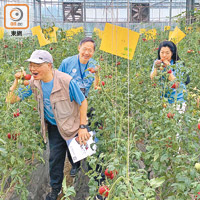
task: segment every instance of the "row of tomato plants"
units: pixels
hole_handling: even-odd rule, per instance
[[[199,148],[199,143],[200,133],[198,97],[199,97],[199,82],[197,77],[199,76],[199,61],[200,54],[199,39],[200,33],[193,31],[188,34],[185,39],[177,45],[179,54],[185,64],[184,70],[186,74],[190,74],[191,82],[187,87],[187,92],[185,92],[185,96],[187,107],[186,111],[182,115],[177,111],[176,107],[167,103],[167,99],[161,98],[162,87],[159,84],[159,78],[153,83],[149,77],[154,59],[156,59],[158,47],[160,42],[167,39],[168,33],[159,33],[156,40],[147,41],[141,37],[137,46],[133,61],[128,61],[99,51],[102,70],[100,71],[101,79],[100,87],[90,93],[89,105],[94,108],[94,115],[92,118],[92,127],[97,130],[97,137],[99,137],[99,151],[95,157],[87,158],[93,169],[88,173],[90,177],[90,193],[92,198],[97,192],[97,187],[100,195],[105,196],[109,199],[119,200],[124,199],[198,199],[200,193]],[[118,171],[112,179],[108,177],[100,186],[96,181],[96,177],[101,178],[101,174],[106,172],[107,169],[113,172]],[[102,171],[96,172],[96,163],[100,163]],[[167,82],[169,89],[173,84]],[[167,76],[170,74],[166,73],[161,75]]]
[[[34,49],[40,49],[37,38],[36,37],[12,38],[5,36],[3,40],[0,40],[0,86],[1,90],[0,99],[0,107],[1,111],[0,122],[0,154],[1,158],[0,167],[0,198],[4,199],[12,193],[14,188],[21,199],[28,199],[28,194],[27,185],[30,181],[33,170],[37,168],[38,163],[44,162],[43,157],[43,152],[46,147],[40,134],[40,123],[38,114],[36,109],[37,105],[33,97],[18,103],[12,104],[6,104],[5,99],[10,87],[13,82],[15,73],[23,68],[29,74],[27,63],[23,61],[29,57]],[[83,33],[72,40],[68,41],[64,41],[60,39],[58,44],[52,44],[44,47],[43,49],[47,50],[54,55],[54,66],[58,67],[59,63],[66,57],[70,56],[77,53],[77,48],[74,47],[78,45],[79,40],[83,37]],[[25,77],[25,80],[21,81],[20,86],[25,88],[26,83],[30,77]]]
[[[199,42],[199,32],[190,32],[178,46],[180,56],[185,63],[186,70],[190,75],[192,82],[188,85],[187,110],[182,116],[161,98],[159,85],[150,81],[149,75],[153,61],[156,57],[159,43],[168,38],[168,32],[158,32],[157,39],[146,41],[144,35],[141,35],[133,60],[129,61],[98,50],[101,41],[97,36],[93,36],[97,44],[97,49],[94,58],[100,62],[101,68],[100,74],[101,78],[101,84],[99,88],[90,92],[89,107],[95,107],[91,128],[95,129],[100,140],[98,144],[98,156],[87,159],[93,170],[88,172],[90,179],[89,185],[91,198],[96,195],[99,188],[101,195],[106,195],[110,199],[154,199],[158,197],[162,199],[184,199],[196,194],[200,191],[199,180],[199,173],[194,167],[198,160],[199,131],[197,127],[199,114],[199,110],[196,106],[196,98],[199,94],[198,70]],[[36,102],[31,99],[12,105],[5,104],[5,97],[13,80],[15,72],[23,67],[27,70],[24,60],[32,54],[32,49],[40,49],[36,37],[28,37],[18,40],[12,40],[5,38],[1,43],[0,63],[1,89],[1,153],[3,160],[0,166],[1,170],[1,197],[13,186],[21,193],[21,198],[25,199],[28,194],[26,184],[34,167],[32,161],[35,157],[42,161],[43,142],[39,134],[39,122],[37,113],[34,109]],[[84,33],[80,33],[71,40],[58,40],[58,44],[51,44],[41,48],[52,52],[56,69],[64,58],[77,53],[77,47],[80,39],[84,37]],[[108,176],[101,189],[95,179],[106,169],[113,171],[115,175],[111,178]],[[101,163],[102,172],[96,172],[96,163]],[[174,114],[173,118],[166,117],[169,112]],[[163,109],[163,103],[168,106]],[[176,136],[181,133],[180,137]]]

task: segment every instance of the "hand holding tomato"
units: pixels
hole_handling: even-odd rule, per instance
[[[156,60],[155,63],[155,67],[158,68],[161,66],[162,61],[160,60]]]
[[[24,71],[19,71],[21,72],[17,72],[15,75],[15,79],[18,79],[16,80],[23,78],[25,75],[26,77],[26,72]]]
[[[101,69],[101,66],[100,65],[96,65],[94,69],[95,69],[96,73],[97,72]]]
[[[170,61],[166,60],[162,60],[165,66],[166,65],[170,65]]]

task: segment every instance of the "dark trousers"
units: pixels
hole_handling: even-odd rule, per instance
[[[48,122],[48,134],[50,151],[49,162],[50,183],[50,184],[52,188],[61,189],[62,185],[63,178],[64,174],[63,170],[64,170],[65,159],[66,157],[66,153],[67,151],[68,158],[71,164],[73,165],[73,162],[67,145],[66,142],[61,136],[58,130],[57,126],[49,124]]]

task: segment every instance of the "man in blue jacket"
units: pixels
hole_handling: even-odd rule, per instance
[[[95,49],[95,42],[89,37],[87,37],[80,41],[78,48],[79,54],[67,58],[63,60],[58,70],[68,74],[74,78],[72,79],[76,80],[76,82],[87,99],[87,97],[90,89],[93,82],[94,82],[94,87],[98,85],[99,80],[98,73],[99,67],[96,61],[91,57],[94,55]],[[80,162],[78,162],[73,164],[70,173],[71,176],[75,176],[78,171],[80,167]]]

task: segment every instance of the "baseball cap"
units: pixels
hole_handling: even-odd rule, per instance
[[[31,62],[39,64],[47,62],[48,63],[53,63],[53,59],[51,54],[47,51],[43,50],[36,50],[30,55],[32,56],[28,59],[24,61],[29,62]]]

